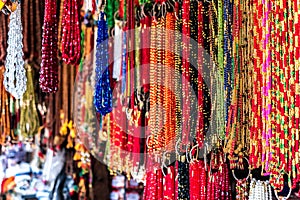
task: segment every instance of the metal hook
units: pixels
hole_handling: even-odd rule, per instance
[[[188,151],[189,153],[188,149],[188,145],[186,145],[186,159],[187,163],[190,163],[190,161],[188,157],[189,157]]]
[[[149,140],[151,136],[150,134],[146,139],[146,146],[148,150],[149,148]]]
[[[166,4],[164,1],[161,5],[161,14],[162,18],[165,18],[166,17],[167,9]]]
[[[166,156],[164,155],[168,152],[164,152],[162,156],[162,162],[161,167],[162,173],[164,176],[165,178],[166,174],[164,172],[164,167],[167,168],[166,164],[165,166],[165,162]]]
[[[195,159],[193,158],[192,157],[192,151],[193,151],[195,147],[196,149],[199,145],[200,144],[195,144],[197,145],[194,145],[191,149],[189,153],[191,160],[191,162],[195,160],[197,160],[198,156],[198,148],[197,151],[197,155]]]
[[[175,147],[176,155],[180,156],[180,154],[178,148],[180,140],[181,139],[178,139],[175,145]]]
[[[117,10],[114,14],[114,20],[117,20],[117,16],[119,15],[119,10]]]
[[[156,1],[153,5],[151,12],[151,16],[153,17],[155,22],[157,21],[156,18],[155,13],[156,15],[155,8],[156,4],[157,5]]]

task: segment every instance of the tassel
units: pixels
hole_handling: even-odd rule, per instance
[[[76,133],[74,128],[72,128],[70,132],[70,136],[74,139],[76,137]]]
[[[72,148],[73,146],[73,141],[71,135],[69,135],[68,138],[68,143],[66,147],[68,149]]]
[[[73,157],[73,160],[76,161],[81,160],[81,156],[80,153],[76,152]]]

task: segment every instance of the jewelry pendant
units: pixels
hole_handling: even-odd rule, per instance
[[[16,99],[20,99],[23,95],[26,90],[26,85],[27,81],[26,74],[24,67],[23,52],[23,46],[22,41],[23,37],[22,32],[21,11],[20,4],[17,8],[17,10],[10,15],[10,20],[8,36],[8,45],[4,77],[4,85],[6,90],[13,95]]]

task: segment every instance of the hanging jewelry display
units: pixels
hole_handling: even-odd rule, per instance
[[[182,2],[182,58],[183,56],[182,63],[182,98],[183,96],[182,101],[183,101],[182,106],[182,137],[181,141],[183,145],[187,145],[188,144],[190,140],[190,136],[191,112],[191,106],[190,108],[191,103],[191,99],[190,94],[191,96],[190,79],[190,47],[189,49],[190,41],[190,2],[191,1],[187,0]]]
[[[298,33],[294,32],[297,28],[299,12],[293,1],[289,0],[284,4],[275,1],[266,1],[262,2],[258,1],[253,1],[253,29],[256,33],[253,35],[254,61],[253,59],[254,68],[253,79],[257,80],[253,85],[252,114],[250,137],[250,167],[255,168],[262,166],[263,174],[270,174],[270,183],[276,191],[282,191],[284,184],[283,177],[277,179],[282,173],[286,173],[292,182],[291,187],[295,187],[298,178],[296,174],[300,171],[296,163],[299,163],[299,157],[294,153],[299,151],[298,142],[296,146],[295,138],[299,138],[299,120],[298,110],[299,106],[298,102],[299,94],[296,88],[299,83],[299,76],[298,72],[299,64],[299,55],[294,55],[299,47],[294,42]]]
[[[3,86],[3,81],[4,75],[3,77],[4,71],[4,66],[1,66],[0,69],[0,89],[1,97],[0,106],[1,110],[0,127],[1,129],[0,144],[4,144],[6,137],[10,135],[10,127],[11,129],[10,119],[9,114],[10,116],[9,101],[9,95],[5,89],[4,84]]]
[[[182,160],[177,161],[178,163],[178,200],[180,200],[189,199],[190,197],[190,192],[189,194],[190,186],[189,177],[189,173],[186,172],[189,172],[189,164],[186,159],[182,157]]]
[[[107,23],[105,19],[105,14],[102,10],[99,15],[98,28],[97,40],[96,55],[96,76],[95,85],[94,100],[94,104],[96,111],[103,115],[103,116],[112,111],[112,92],[110,87],[110,83],[108,65],[108,57],[107,53],[108,45],[108,30]]]
[[[246,178],[240,179],[237,178],[233,169],[232,172],[233,176],[236,181],[236,187],[235,185],[236,193],[236,199],[239,200],[248,200],[249,192],[248,184],[248,180],[250,176],[251,172],[251,170],[249,170],[249,172]],[[248,163],[248,159],[246,159],[247,161]]]
[[[175,200],[175,170],[174,166],[171,166],[167,168],[167,173],[164,177],[163,182],[163,194],[164,198],[170,199],[171,200]]]
[[[58,89],[58,48],[57,44],[58,40],[58,31],[57,26],[58,20],[56,12],[57,4],[55,0],[45,0],[45,12],[43,29],[42,52],[42,58],[39,81],[40,85],[43,92],[56,92]]]
[[[26,73],[24,67],[23,52],[22,50],[23,46],[22,41],[23,37],[22,33],[21,14],[21,9],[19,4],[17,10],[10,15],[10,20],[8,36],[8,44],[6,61],[5,65],[4,82],[5,89],[13,95],[16,99],[20,99],[23,95],[26,90],[26,81],[27,83]]]
[[[267,181],[262,181],[254,179],[252,179],[250,184],[249,199],[250,200],[272,200],[272,192],[270,183]]]
[[[1,33],[0,42],[0,64],[3,65],[4,65],[5,58],[7,53],[6,51],[7,45],[7,33],[8,16],[4,15],[0,15],[0,35]]]
[[[74,65],[79,63],[81,55],[80,56],[81,51],[80,42],[80,35],[81,31],[80,30],[79,7],[79,1],[75,0],[64,0],[63,2],[62,23],[61,22],[62,30],[61,50],[63,62],[64,61],[68,64],[74,64]]]
[[[36,106],[36,100],[34,84],[34,79],[33,74],[34,72],[31,66],[25,63],[25,67],[27,71],[27,89],[23,96],[23,97],[20,104],[21,108],[20,115],[20,127],[21,135],[22,135],[24,139],[31,138],[37,133],[39,126],[39,119],[38,112]]]

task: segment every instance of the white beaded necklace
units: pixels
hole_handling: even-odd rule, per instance
[[[26,90],[26,85],[27,81],[26,74],[24,67],[23,52],[23,42],[22,44],[23,37],[22,32],[21,13],[21,9],[19,4],[16,10],[10,15],[10,19],[8,37],[8,44],[6,61],[5,65],[4,82],[5,89],[10,93],[17,99],[21,98]]]
[[[263,181],[252,179],[250,185],[249,200],[272,200],[272,194],[271,187],[269,181]]]

